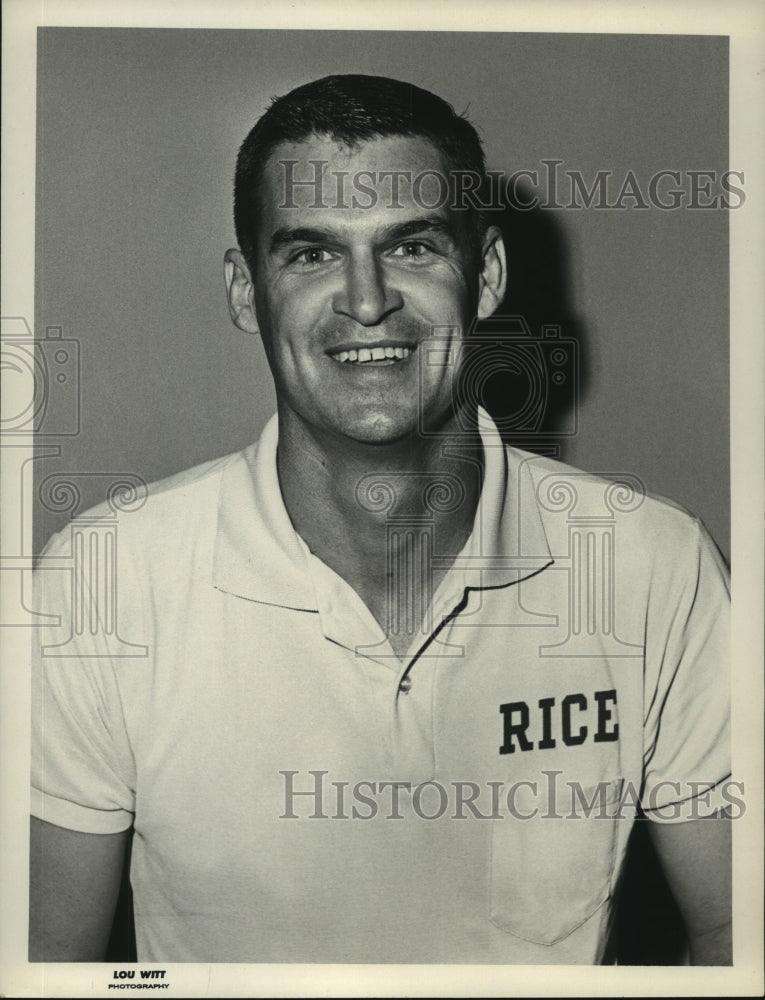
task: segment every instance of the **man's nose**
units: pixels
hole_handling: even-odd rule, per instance
[[[403,301],[401,294],[396,290],[390,287],[383,270],[373,256],[369,255],[359,259],[351,259],[345,275],[344,283],[334,296],[332,303],[335,313],[348,316],[363,326],[373,326],[379,324],[389,314],[401,308]]]

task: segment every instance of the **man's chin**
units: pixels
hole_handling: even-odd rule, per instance
[[[326,440],[325,444],[334,450],[361,447],[379,448],[409,445],[415,448],[422,439],[443,434],[450,425],[455,424],[455,409],[448,403],[439,407],[427,407],[424,411],[411,400],[390,400],[383,406],[379,400],[354,401],[354,405],[335,408],[326,407],[310,415],[285,406],[280,418],[284,424],[292,423],[295,418],[308,436]]]
[[[391,418],[364,419],[350,424],[345,424],[340,433],[341,437],[359,445],[380,446],[393,445],[413,440],[419,436],[420,422],[416,414],[411,419]]]
[[[279,408],[281,433],[292,427],[300,429],[300,435],[324,442],[324,446],[336,451],[357,446],[385,446],[417,438],[420,426],[420,415],[417,408],[391,407],[373,407],[368,404],[334,409],[327,407],[315,410],[311,413],[286,405],[282,402]]]
[[[454,419],[454,413],[450,408],[446,413],[436,415],[423,413],[418,410],[407,412],[398,411],[375,414],[365,413],[356,420],[345,420],[338,426],[340,437],[356,444],[380,447],[402,445],[408,442],[412,444],[445,429]]]

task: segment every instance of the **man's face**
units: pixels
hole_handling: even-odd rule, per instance
[[[427,352],[423,349],[436,328],[441,346],[446,328],[455,343],[467,332],[482,295],[481,267],[467,240],[465,213],[455,214],[434,175],[449,176],[442,154],[426,139],[399,137],[376,138],[351,151],[328,138],[314,137],[301,142],[280,144],[266,164],[259,200],[261,207],[257,248],[249,295],[275,381],[282,418],[297,419],[317,432],[380,445],[414,434],[419,426],[438,427],[450,416],[456,375],[454,365],[421,364]],[[394,190],[392,171],[407,171]],[[293,183],[316,178],[321,187]],[[325,161],[323,174],[308,161]],[[411,183],[418,175],[424,178],[418,188]]]

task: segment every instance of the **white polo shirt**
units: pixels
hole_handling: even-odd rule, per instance
[[[544,458],[504,448],[489,418],[481,414],[486,476],[472,534],[433,598],[431,625],[400,662],[360,597],[297,537],[281,499],[276,469],[276,418],[253,447],[153,486],[147,502],[128,512],[99,507],[50,540],[38,573],[40,611],[52,616],[39,631],[43,653],[34,663],[33,814],[51,823],[97,834],[135,827],[131,873],[140,961],[594,963],[604,960],[615,894],[637,800],[651,817],[673,822],[707,814],[729,803],[727,584],[724,564],[700,524],[677,507]],[[390,530],[406,530],[392,509]]]

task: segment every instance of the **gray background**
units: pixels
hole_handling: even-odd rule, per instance
[[[724,171],[728,166],[728,40],[720,37],[380,32],[48,29],[38,33],[38,105],[36,335],[55,325],[81,345],[80,431],[63,439],[60,457],[36,459],[35,482],[58,473],[134,473],[150,481],[241,447],[254,438],[276,405],[261,345],[231,326],[225,302],[221,254],[234,243],[230,185],[237,146],[272,96],[331,72],[381,73],[430,88],[469,114],[484,138],[489,166],[497,170],[538,169],[543,158],[556,158],[591,181],[598,170],[612,170],[618,184],[633,169],[644,191],[652,174],[661,169]],[[585,375],[576,436],[563,441],[562,458],[591,471],[634,473],[655,493],[671,497],[701,517],[727,556],[729,549],[728,302],[728,219],[726,211],[651,210],[548,210],[543,224],[554,229],[560,253],[549,265],[564,275],[568,311],[575,319]],[[35,552],[68,518],[35,503]],[[103,480],[83,477],[81,510],[103,499]],[[524,245],[509,247],[512,273],[524,275]]]

